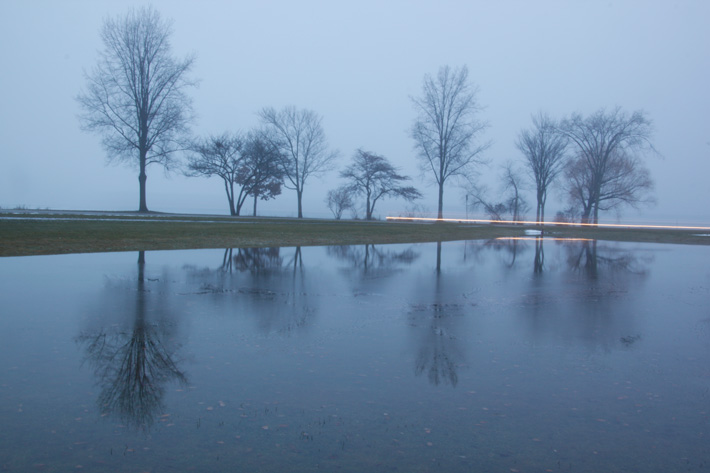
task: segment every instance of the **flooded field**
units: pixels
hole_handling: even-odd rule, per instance
[[[705,471],[710,463],[710,248],[534,239],[407,245],[177,251],[1,258],[0,377],[0,471],[205,471],[299,472],[322,471],[518,471]]]

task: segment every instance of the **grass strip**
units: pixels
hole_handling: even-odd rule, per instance
[[[450,223],[381,222],[298,219],[160,215],[116,215],[16,214],[9,218],[0,218],[0,256],[19,256],[97,252],[218,248],[270,247],[408,243],[442,241],[491,239],[503,237],[525,237],[525,230],[536,227],[517,225],[477,225]],[[582,228],[549,226],[544,228],[546,236],[620,241],[710,245],[710,237],[698,235],[699,231],[664,229]]]

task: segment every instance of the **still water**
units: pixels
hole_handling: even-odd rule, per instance
[[[710,247],[543,241],[533,240],[406,245],[182,251],[0,258],[0,471],[205,471],[296,472],[325,471],[575,471],[704,471],[710,466]]]

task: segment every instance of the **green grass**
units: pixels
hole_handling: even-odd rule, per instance
[[[421,223],[352,221],[204,216],[181,216],[165,214],[140,215],[131,213],[106,215],[46,214],[14,214],[12,218],[0,218],[0,256],[8,256],[123,251],[288,246],[303,246],[404,243],[483,239],[524,236],[524,230],[533,226],[509,225],[476,225],[453,223]],[[561,227],[550,226],[545,229],[546,235],[564,238],[584,238],[604,240],[688,244],[710,244],[710,237],[698,236],[699,231],[683,230],[662,230]]]

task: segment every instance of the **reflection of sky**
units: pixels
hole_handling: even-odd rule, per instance
[[[125,445],[127,439],[152,450],[148,462],[181,455],[185,446],[207,441],[194,459],[215,460],[217,442],[241,438],[255,453],[290,445],[307,431],[317,459],[317,448],[350,461],[367,450],[387,464],[394,438],[413,463],[422,459],[421,445],[434,444],[426,455],[477,458],[469,443],[476,439],[479,451],[505,462],[497,449],[539,437],[541,449],[517,454],[522,462],[539,461],[546,467],[549,451],[565,449],[572,460],[582,459],[581,445],[608,450],[622,439],[631,437],[653,444],[666,418],[678,418],[671,431],[702,431],[708,389],[707,364],[710,351],[710,278],[705,247],[665,246],[597,243],[593,276],[583,244],[544,243],[545,262],[542,273],[534,273],[535,243],[519,241],[517,245],[454,242],[442,244],[441,271],[436,271],[436,244],[377,246],[378,264],[363,266],[364,246],[348,252],[328,252],[323,248],[301,248],[302,265],[293,266],[294,248],[281,248],[268,271],[253,272],[246,268],[223,271],[224,250],[146,253],[144,290],[150,303],[145,316],[185,372],[190,386],[167,383],[150,441],[126,434],[116,419],[99,417],[97,380],[76,337],[87,330],[121,330],[122,314],[131,310],[137,272],[137,253],[15,258],[0,259],[4,309],[0,324],[0,358],[3,362],[0,417],[17,442],[46,441],[49,452],[61,452],[69,442],[88,442],[99,456]],[[690,438],[678,434],[658,449],[658,456],[682,445],[683,455],[703,456]],[[679,453],[653,458],[668,468]],[[0,451],[17,463],[19,456],[5,450],[18,444],[8,443]],[[86,461],[78,449],[68,459],[76,464]],[[345,454],[337,442],[346,440],[353,449]],[[515,468],[505,463],[493,463],[490,469]],[[67,441],[52,437],[51,430],[64,435]],[[380,447],[366,447],[365,436]]]

